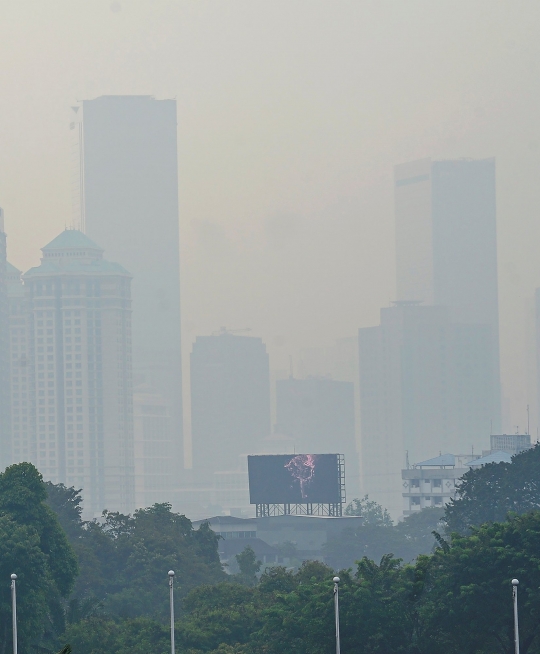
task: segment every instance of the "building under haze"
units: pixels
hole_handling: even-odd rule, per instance
[[[105,96],[83,102],[84,168],[84,222],[87,235],[102,245],[113,260],[121,261],[133,275],[132,289],[133,305],[132,327],[133,333],[133,364],[136,383],[150,385],[153,395],[162,395],[168,418],[168,449],[161,454],[174,463],[173,469],[179,473],[183,465],[182,395],[180,321],[178,181],[177,150],[177,120],[175,100],[157,100],[150,96]],[[164,474],[162,492],[169,492],[169,476]]]
[[[13,414],[13,461],[33,461],[48,481],[83,488],[85,515],[97,515],[104,509],[132,512],[134,505],[133,468],[133,414],[132,399],[130,274],[121,266],[103,259],[103,250],[80,231],[66,230],[44,247],[41,265],[30,270],[21,279],[14,268],[10,280],[12,359],[11,375]]]
[[[360,330],[360,379],[361,453],[364,490],[397,514],[399,509],[400,471],[407,451],[412,460],[418,460],[425,451],[470,451],[471,447],[481,448],[488,434],[500,430],[500,395],[495,163],[494,159],[439,161],[427,159],[395,166],[395,192],[397,300],[394,307],[382,309],[380,326]]]
[[[401,481],[399,472],[405,465],[406,458],[416,462],[428,452],[439,451],[480,452],[499,414],[499,390],[493,375],[489,325],[452,323],[447,307],[421,305],[411,302],[400,302],[391,307],[382,309],[380,326],[359,329],[360,392],[362,480],[364,491],[396,515],[401,512]]]
[[[276,381],[276,402],[277,432],[286,436],[293,441],[295,452],[320,454],[329,453],[345,454],[345,473],[347,496],[351,498],[358,497],[360,489],[359,480],[359,465],[355,434],[355,416],[354,383],[345,381],[338,381],[328,378],[313,377],[305,379],[290,378]]]
[[[10,462],[11,452],[11,421],[10,398],[10,364],[9,317],[7,280],[8,268],[6,245],[7,238],[4,229],[4,216],[2,208],[0,208],[0,465],[2,469]]]
[[[191,353],[191,412],[194,474],[197,478],[212,479],[213,473],[237,471],[245,467],[245,455],[260,452],[264,440],[271,432],[270,407],[270,385],[269,360],[265,345],[260,338],[238,335],[223,329],[218,334],[197,337]]]
[[[135,484],[135,504],[136,508],[148,507],[158,503],[172,502],[174,493],[178,486],[174,482],[175,462],[171,455],[173,449],[170,409],[163,396],[155,391],[148,384],[140,384],[134,388],[133,400],[134,414],[134,462]]]
[[[495,159],[434,161],[427,159],[395,166],[395,184],[397,301],[419,301],[429,305],[441,305],[449,307],[453,321],[464,323],[480,323],[490,325],[494,333],[494,342],[498,344],[498,299]]]

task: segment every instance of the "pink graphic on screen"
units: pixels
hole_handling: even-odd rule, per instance
[[[308,497],[309,487],[315,475],[316,461],[316,455],[302,454],[294,457],[284,466],[299,483],[302,498],[304,499]]]

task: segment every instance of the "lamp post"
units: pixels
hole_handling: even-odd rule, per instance
[[[16,601],[16,585],[17,575],[12,573],[11,578],[11,585],[12,607],[12,623],[13,645],[13,654],[17,654],[18,649],[17,640],[17,624]]]
[[[519,654],[519,637],[518,614],[518,587],[519,583],[518,579],[513,578],[511,583],[512,583],[513,608],[514,614],[514,638],[515,654]]]
[[[170,630],[171,650],[171,654],[175,654],[175,647],[174,620],[174,589],[173,585],[175,573],[172,569],[168,573],[169,578],[170,600]]]
[[[340,579],[337,575],[333,578],[334,586],[334,594],[335,616],[335,624],[336,646],[336,654],[340,654],[340,634],[339,611],[339,585]]]

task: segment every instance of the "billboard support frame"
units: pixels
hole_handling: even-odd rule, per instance
[[[345,479],[345,467],[344,456],[340,454],[337,457],[339,474],[340,492],[340,502],[334,503],[286,503],[282,504],[274,503],[256,503],[256,517],[271,517],[285,515],[306,515],[336,517],[342,517],[343,513],[343,507],[346,502]]]

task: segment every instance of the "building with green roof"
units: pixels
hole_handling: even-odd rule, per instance
[[[22,275],[13,267],[8,268],[12,309],[12,332],[20,337],[12,353],[13,361],[21,364],[12,368],[12,387],[19,389],[25,384],[27,399],[19,404],[14,416],[12,445],[14,461],[32,460],[48,481],[83,488],[85,517],[99,516],[104,509],[126,513],[134,510],[132,370],[131,349],[131,275],[122,265],[103,259],[104,250],[79,230],[66,229],[43,248],[41,263]]]

